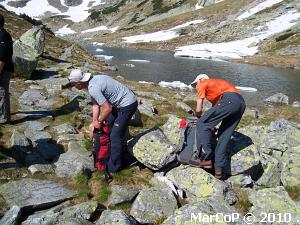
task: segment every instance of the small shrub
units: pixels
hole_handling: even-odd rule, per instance
[[[24,14],[20,14],[19,17],[20,17],[32,24],[36,26],[44,24],[39,20],[35,20],[37,19],[32,18],[29,16],[23,13]]]
[[[163,216],[159,218],[154,224],[155,225],[159,225],[163,224],[163,223],[167,218],[167,216]]]

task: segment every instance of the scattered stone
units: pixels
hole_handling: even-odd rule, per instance
[[[132,188],[124,186],[117,185],[113,185],[111,188],[111,194],[108,206],[110,207],[114,207],[119,204],[128,202],[132,202],[132,201],[137,195],[140,191],[140,190],[136,188]]]
[[[66,123],[53,127],[54,131],[55,130],[58,135],[69,134],[77,134],[77,132],[74,127],[69,124]]]
[[[253,185],[253,181],[250,175],[244,174],[240,174],[238,175],[232,176],[228,179],[226,180],[234,185],[232,186],[245,188],[248,187],[252,187]]]
[[[23,125],[28,132],[43,131],[44,131],[45,128],[48,127],[48,124],[42,122],[36,121],[27,121],[23,123]]]
[[[73,198],[77,193],[66,188],[61,184],[53,181],[45,180],[34,179],[28,178],[29,179],[24,179],[7,183],[2,185],[1,184],[0,193],[6,201],[10,207],[16,205],[22,208],[33,208],[36,210],[40,208],[49,207],[69,199]]]
[[[55,172],[58,177],[69,177],[73,178],[77,175],[84,174],[89,174],[95,170],[94,165],[93,159],[89,156],[89,152],[80,144],[77,142],[70,142],[68,145],[68,151],[65,153],[60,155],[59,159],[58,160],[55,164],[56,167]]]
[[[84,135],[80,133],[81,134],[63,134],[58,137],[57,142],[58,144],[67,145],[68,143],[72,141],[83,142],[84,140]]]
[[[52,138],[51,134],[49,132],[45,131],[34,131],[26,129],[24,133],[26,137],[30,139],[33,144],[34,148],[38,143],[44,143],[50,141]]]
[[[97,207],[97,202],[93,201],[89,201],[72,206],[66,206],[63,204],[57,206],[48,210],[41,211],[34,214],[28,217],[27,220],[22,223],[22,225],[39,225],[58,224],[62,224],[60,222],[70,218],[77,219],[81,220],[79,221],[89,220],[95,211]],[[74,223],[69,224],[73,225]]]
[[[130,218],[121,210],[106,210],[102,212],[101,217],[97,220],[96,225],[135,225],[136,223]]]
[[[138,109],[140,112],[140,113],[145,115],[154,119],[158,117],[157,116],[156,111],[151,102],[151,100],[144,99],[142,98],[138,98]]]
[[[12,206],[10,210],[4,215],[4,217],[0,219],[0,224],[3,225],[13,225],[17,224],[17,222],[19,218],[21,215],[21,210],[19,206]]]
[[[243,115],[244,117],[247,116],[257,119],[262,117],[259,113],[259,111],[255,109],[246,109]]]
[[[289,100],[288,96],[285,95],[281,93],[277,93],[277,94],[271,96],[264,100],[265,102],[270,103],[280,104],[284,104],[288,105],[288,100]]]
[[[299,108],[300,106],[300,101],[294,101],[292,105],[292,107]]]
[[[158,129],[150,131],[146,134],[140,137],[133,140],[132,142],[135,143],[130,151],[131,151],[134,157],[146,166],[154,170],[159,170],[170,162],[173,161],[175,156],[173,155],[175,148],[173,144],[169,141],[168,141],[166,137],[162,131]]]
[[[38,172],[45,174],[50,173],[54,173],[54,169],[52,165],[50,164],[35,164],[30,166],[29,165],[28,170],[32,173],[30,174],[40,173]]]
[[[22,105],[32,106],[38,104],[39,101],[47,99],[46,98],[42,91],[34,89],[29,89],[22,94],[19,99],[19,103],[21,106],[22,109]]]
[[[148,97],[154,99],[158,101],[166,101],[167,99],[159,94],[160,93],[151,92],[139,91],[135,91],[135,94],[139,95],[137,96]]]
[[[154,223],[160,218],[164,216],[168,216],[172,215],[177,208],[177,201],[170,189],[166,189],[148,188],[150,189],[142,190],[137,197],[132,206],[130,214],[135,218],[138,222],[143,224]]]
[[[188,113],[194,112],[193,111],[193,110],[190,106],[183,102],[177,102],[176,105],[176,107],[183,110]]]
[[[150,181],[150,184],[154,186],[155,187],[162,189],[168,189],[172,190],[175,195],[180,197],[183,198],[183,195],[181,190],[176,188],[173,183],[173,182],[168,179],[164,174],[163,172],[156,172],[153,177]]]
[[[14,130],[11,137],[11,148],[12,148],[17,151],[20,151],[26,153],[30,152],[31,148],[31,145],[29,141],[24,134],[21,133],[16,130]]]

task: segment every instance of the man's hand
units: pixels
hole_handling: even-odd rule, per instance
[[[101,129],[102,125],[102,123],[100,121],[96,120],[94,121],[93,122],[93,127],[97,129]]]

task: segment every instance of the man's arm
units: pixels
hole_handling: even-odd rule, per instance
[[[196,114],[197,117],[200,117],[202,114],[203,103],[203,99],[201,98],[199,99],[197,99]]]
[[[98,104],[96,101],[93,101],[93,107],[92,105],[93,115],[93,124],[95,128],[100,129],[102,124],[107,117],[108,117],[112,110],[112,106],[106,101],[100,106]],[[100,112],[100,108],[101,106],[101,114]]]
[[[0,73],[2,73],[5,63],[6,62],[4,62],[0,60]]]

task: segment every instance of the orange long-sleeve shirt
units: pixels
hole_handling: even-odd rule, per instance
[[[224,80],[220,79],[210,78],[211,79],[204,80],[200,82],[201,83],[196,86],[197,93],[197,97],[198,99],[202,99],[206,98],[209,101],[214,105],[218,102],[220,98],[224,93],[229,92],[240,93],[235,87],[235,86],[228,82]]]

